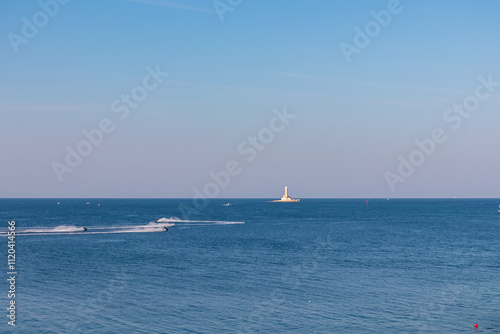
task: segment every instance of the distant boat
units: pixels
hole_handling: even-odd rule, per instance
[[[292,199],[288,194],[288,188],[286,185],[285,190],[285,195],[279,200],[275,200],[270,202],[300,202],[300,199]]]
[[[223,204],[223,206],[231,206],[231,204],[229,203],[225,203],[227,204]]]
[[[499,208],[498,212],[500,212],[500,206],[499,204]]]
[[[57,205],[60,205],[60,202],[57,202]]]

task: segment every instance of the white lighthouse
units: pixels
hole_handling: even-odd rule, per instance
[[[300,199],[292,199],[288,194],[288,188],[286,185],[285,189],[285,193],[280,200],[275,200],[270,202],[300,202]]]

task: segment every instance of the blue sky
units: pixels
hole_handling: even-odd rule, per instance
[[[500,4],[496,1],[399,1],[399,13],[392,13],[390,22],[369,37],[370,43],[347,61],[340,47],[342,42],[355,46],[356,26],[364,32],[367,24],[374,21],[371,12],[387,11],[392,1],[240,1],[220,0],[228,6],[236,5],[220,19],[212,1],[199,0],[71,1],[59,7],[27,42],[13,46],[12,34],[23,37],[24,18],[31,23],[43,19],[42,3],[54,7],[54,1],[1,1],[0,5],[1,117],[0,128],[0,197],[190,197],[213,181],[208,173],[224,170],[229,160],[238,162],[242,170],[219,189],[218,197],[280,197],[285,184],[293,197],[500,197],[499,113],[500,90],[498,86],[455,130],[442,118],[448,109],[475,94],[481,76],[500,82],[500,45],[497,41],[500,28]],[[69,173],[63,173],[61,183],[54,170],[54,162],[65,164],[67,146],[75,149],[84,138],[82,131],[97,128],[102,119],[111,119],[115,128]],[[111,103],[141,84],[148,68],[158,67],[169,75],[122,121],[112,109]],[[397,174],[401,156],[406,160],[418,148],[414,141],[429,138],[434,128],[442,128],[448,137],[407,177],[390,188],[385,173]],[[279,109],[296,116],[249,162],[237,149],[268,126]]]

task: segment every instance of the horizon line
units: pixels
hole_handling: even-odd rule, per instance
[[[358,199],[362,200],[379,199],[387,200],[406,199],[500,199],[500,197],[301,197],[301,199],[311,200],[318,199]],[[95,199],[168,199],[191,200],[196,199],[192,197],[0,197],[0,199],[48,199]],[[211,200],[220,200],[243,199],[263,199],[261,200],[275,199],[275,197],[228,197],[222,198],[204,198],[210,201]]]

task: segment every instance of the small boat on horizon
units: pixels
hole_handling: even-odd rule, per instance
[[[223,204],[223,206],[231,206],[231,204],[229,203],[225,203],[227,204]]]

